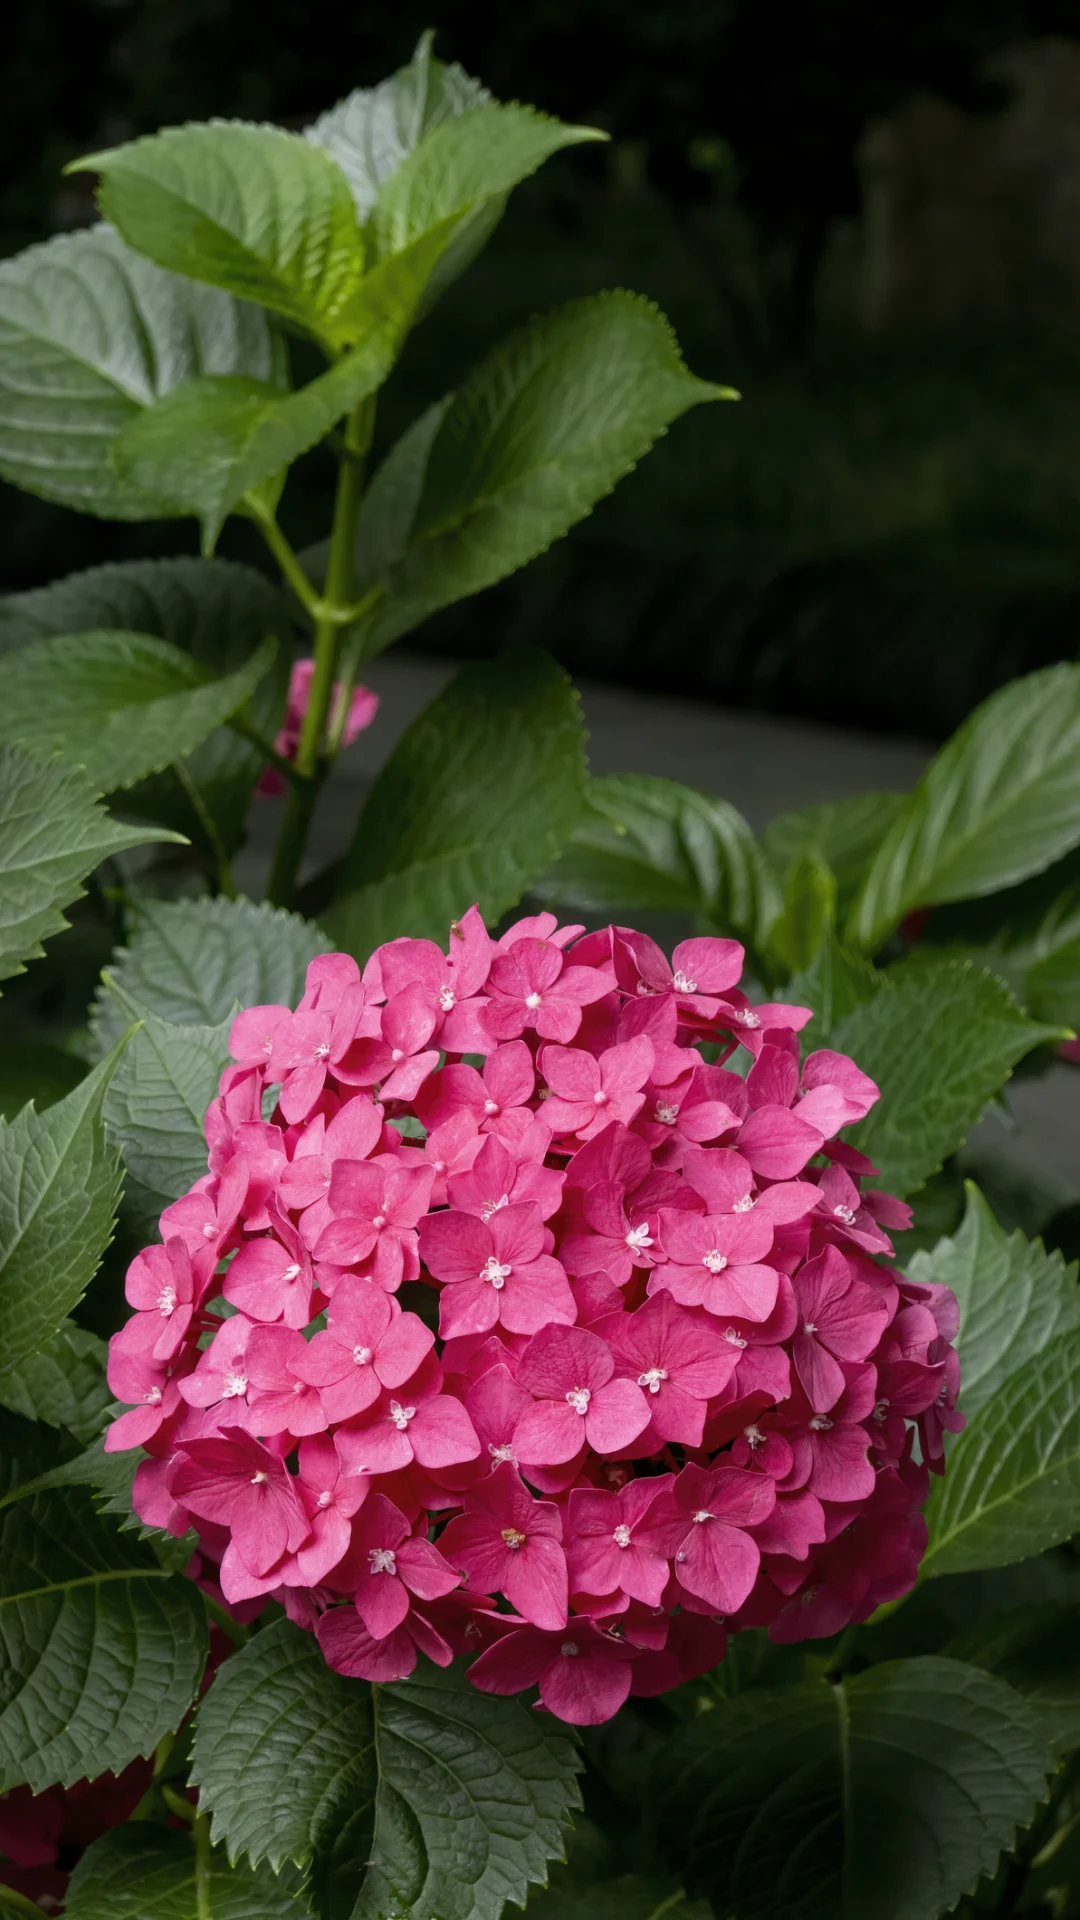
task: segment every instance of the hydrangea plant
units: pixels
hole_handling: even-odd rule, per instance
[[[0,976],[6,981],[0,1143],[0,1917],[63,1909],[74,1920],[497,1920],[508,1901],[545,1920],[706,1912],[741,1920],[932,1920],[939,1912],[1072,1914],[1080,1736],[1072,1535],[1080,1526],[1080,1325],[1074,1268],[996,1216],[956,1156],[1019,1062],[1032,1074],[1070,1045],[1080,1009],[1080,668],[1054,666],[996,693],[937,755],[916,789],[778,817],[760,842],[727,801],[657,778],[590,776],[576,694],[550,657],[523,648],[464,669],[391,747],[340,860],[322,858],[315,804],[344,743],[379,720],[364,664],[435,611],[522,566],[591,510],[684,410],[731,392],[688,373],[665,320],[634,294],[600,293],[525,324],[387,447],[375,404],[412,331],[488,240],[515,184],[560,150],[600,136],[498,101],[423,43],[409,66],[295,133],[229,122],[178,128],[91,157],[103,220],[0,265],[0,475],[65,507],[123,521],[196,520],[201,556],[105,565],[0,603]],[[327,541],[299,554],[287,538],[289,466],[308,453],[337,471]],[[278,834],[262,900],[237,895],[250,816],[278,794]],[[215,554],[230,514],[266,543],[266,571]]]

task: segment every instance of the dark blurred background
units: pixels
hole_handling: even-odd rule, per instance
[[[982,695],[1018,672],[1076,654],[1080,640],[1080,0],[524,0],[494,8],[475,0],[398,0],[394,6],[296,0],[19,0],[8,12],[0,100],[0,255],[95,217],[86,181],[60,178],[72,156],[183,119],[238,115],[299,127],[356,84],[372,84],[408,58],[420,30],[434,24],[440,57],[458,60],[497,93],[607,128],[612,144],[560,156],[520,190],[486,254],[415,335],[379,414],[382,445],[517,319],[570,297],[616,283],[644,291],[670,315],[694,370],[741,387],[741,404],[694,411],[591,518],[524,574],[427,624],[410,645],[458,656],[521,640],[541,641],[579,673],[761,709],[931,737],[945,735]],[[11,591],[105,559],[194,549],[194,526],[107,526],[0,488],[0,588]],[[315,454],[290,483],[284,518],[299,545],[325,532],[330,472]],[[241,529],[228,529],[222,550],[255,558]]]

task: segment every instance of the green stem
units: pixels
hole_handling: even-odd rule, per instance
[[[291,785],[303,785],[308,777],[300,774],[293,762],[280,753],[259,731],[239,716],[233,715],[226,724],[231,730],[259,751],[268,763],[274,767]]]
[[[272,514],[254,500],[248,503],[248,514],[258,527],[269,549],[279,566],[283,576],[312,620],[316,619],[321,597],[301,565],[295,552]]]
[[[236,899],[237,893],[230,865],[218,832],[216,823],[198,787],[183,762],[177,761],[174,765],[174,770],[205,833],[215,859],[219,892],[229,899]]]
[[[647,1920],[660,1920],[683,1902],[686,1897],[685,1889],[678,1889],[675,1893],[667,1897],[656,1906],[647,1917]]]
[[[206,1611],[213,1622],[218,1625],[236,1647],[243,1647],[249,1639],[249,1630],[232,1616],[225,1607],[204,1593],[203,1598]]]
[[[172,1786],[162,1785],[160,1791],[166,1804],[174,1815],[194,1827],[198,1818],[197,1808],[186,1796]]]
[[[211,1893],[211,1851],[210,1824],[207,1816],[200,1814],[194,1821],[192,1831],[195,1849],[195,1876],[196,1920],[212,1920]]]
[[[42,1908],[14,1888],[4,1884],[0,1886],[0,1904],[14,1914],[29,1916],[31,1920],[42,1920]]]

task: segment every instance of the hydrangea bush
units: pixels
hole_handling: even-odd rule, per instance
[[[996,1169],[976,1124],[1023,1062],[1027,1103],[1080,1024],[1080,668],[1065,663],[1001,689],[939,750],[916,787],[778,815],[759,839],[727,800],[666,779],[591,775],[576,692],[548,654],[520,646],[462,670],[396,740],[379,704],[377,654],[437,611],[524,566],[593,508],[684,412],[732,392],[687,370],[666,320],[637,295],[601,291],[525,323],[390,442],[378,398],[408,339],[493,235],[513,187],[550,158],[603,137],[491,96],[423,41],[409,65],[293,132],[232,122],[180,127],[90,157],[103,220],[0,263],[0,476],[64,508],[122,521],[190,520],[191,553],[96,567],[0,603],[0,1920],[492,1920],[527,1900],[530,1920],[661,1920],[871,1920],[1075,1915],[1080,1798],[1075,1535],[1080,1529],[1080,1324],[1069,1188]],[[343,747],[364,731],[379,770],[333,859],[319,800]],[[335,502],[325,542],[296,551],[288,473],[301,454],[324,466]],[[596,149],[558,160],[569,196],[602,177]],[[240,519],[264,569],[216,553],[229,517]]]

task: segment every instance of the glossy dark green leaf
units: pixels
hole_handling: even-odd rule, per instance
[[[33,1355],[0,1376],[0,1404],[24,1418],[67,1429],[79,1441],[87,1445],[102,1429],[113,1400],[106,1381],[107,1346],[98,1336],[66,1320],[54,1335]]]
[[[887,976],[862,957],[848,952],[832,932],[822,942],[809,966],[791,976],[784,991],[789,1003],[813,1008],[815,1019],[805,1036],[807,1044],[815,1048],[823,1046],[835,1026],[857,1008],[869,1003],[884,986]]]
[[[109,1132],[121,1148],[126,1174],[125,1205],[149,1230],[164,1207],[183,1193],[207,1170],[207,1148],[204,1130],[206,1111],[217,1093],[220,1075],[228,1060],[228,1038],[233,1015],[216,1025],[176,1025],[145,1008],[116,983],[111,989],[126,1018],[141,1022],[108,1094],[104,1112]]]
[[[305,1920],[309,1910],[298,1875],[232,1868],[219,1849],[211,1853],[202,1882],[197,1877],[195,1848],[191,1836],[139,1821],[104,1834],[86,1850],[73,1872],[64,1909],[69,1920]]]
[[[854,899],[873,856],[906,800],[902,793],[872,792],[788,812],[774,818],[765,829],[762,843],[781,875],[802,855],[828,866],[836,877],[839,904],[843,909]]]
[[[1039,1716],[1047,1742],[1062,1756],[1080,1746],[1080,1640],[1076,1631],[1077,1611],[1074,1601],[1056,1601],[1010,1608],[958,1635],[945,1649],[949,1655],[993,1672],[1022,1694]]]

